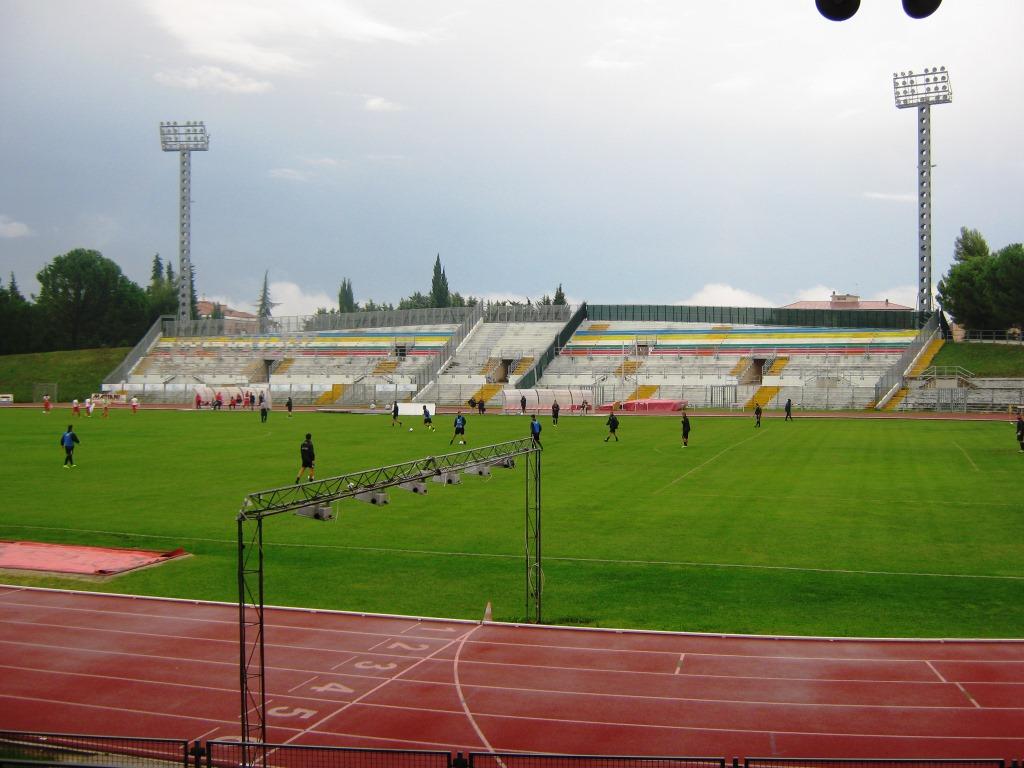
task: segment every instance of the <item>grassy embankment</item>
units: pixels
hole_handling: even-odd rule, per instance
[[[16,403],[32,402],[33,398],[33,386],[38,383],[58,383],[58,401],[69,402],[74,398],[81,400],[95,392],[99,392],[102,380],[124,360],[130,348],[103,348],[95,349],[0,356],[0,393],[13,393]]]

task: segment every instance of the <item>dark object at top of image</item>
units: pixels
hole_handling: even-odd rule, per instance
[[[819,12],[828,19],[835,21],[843,21],[848,19],[856,13],[860,6],[860,0],[815,0]],[[904,11],[912,18],[919,19],[927,17],[936,11],[941,3],[941,0],[902,0]]]

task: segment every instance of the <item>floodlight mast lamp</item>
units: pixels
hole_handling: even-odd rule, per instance
[[[161,149],[166,152],[179,151],[180,181],[179,227],[179,262],[178,307],[177,317],[179,334],[184,332],[191,320],[192,273],[190,254],[190,221],[191,151],[207,151],[209,147],[209,136],[203,121],[187,121],[183,123],[171,121],[165,121],[160,124]]]
[[[541,558],[541,449],[529,437],[367,470],[302,484],[269,489],[247,495],[237,516],[238,550],[239,627],[242,766],[267,765],[267,707],[264,632],[264,557],[263,522],[267,518],[289,512],[316,519],[330,519],[315,512],[326,505],[350,498],[366,498],[366,494],[399,487],[418,493],[426,491],[413,487],[434,479],[463,473],[477,474],[492,467],[516,468],[516,458],[523,457],[525,465],[525,490],[526,613],[529,620],[541,624],[543,577]]]
[[[917,307],[920,312],[931,313],[933,309],[932,301],[931,246],[932,242],[931,193],[930,108],[932,104],[950,103],[952,99],[951,83],[945,67],[932,67],[918,73],[907,71],[893,74],[894,95],[896,107],[902,109],[916,107],[918,112],[918,231],[919,242],[918,265],[919,285]]]

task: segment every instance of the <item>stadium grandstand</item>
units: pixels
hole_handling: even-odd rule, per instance
[[[591,406],[643,410],[645,404],[668,403],[695,408],[745,409],[782,407],[787,399],[801,409],[963,409],[969,405],[1003,411],[1019,397],[1019,388],[1002,391],[997,383],[974,380],[969,371],[941,371],[929,364],[941,345],[945,328],[939,312],[927,316],[891,302],[862,302],[855,296],[833,295],[831,300],[774,308],[650,305],[498,306],[324,314],[263,321],[204,318],[181,328],[173,318],[161,318],[104,383],[104,389],[151,402],[191,404],[196,392],[219,388],[258,388],[279,402],[290,396],[296,404],[329,408],[364,407],[393,400],[431,403],[452,407],[481,402],[493,409],[514,410],[526,392],[533,411],[545,409],[556,399],[570,410],[585,399]]]

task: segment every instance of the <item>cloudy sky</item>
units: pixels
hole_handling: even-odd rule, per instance
[[[916,114],[893,106],[892,72],[941,65],[950,69],[955,101],[933,109],[934,275],[944,274],[960,226],[978,228],[994,248],[1024,239],[1024,104],[1021,0],[947,0],[932,18],[916,21],[905,16],[898,0],[866,0],[850,22],[826,22],[810,0],[387,0],[0,0],[0,276],[13,270],[24,293],[37,292],[36,272],[54,256],[80,246],[100,251],[145,285],[154,253],[177,260],[178,157],[160,150],[157,129],[161,120],[205,120],[211,135],[210,151],[193,155],[192,252],[199,294],[246,308],[254,302],[267,269],[279,317],[335,304],[341,278],[351,278],[357,300],[393,301],[428,286],[435,253],[440,255],[452,288],[466,295],[538,297],[562,284],[571,301],[776,305],[802,298],[826,298],[830,290],[916,303]]]

